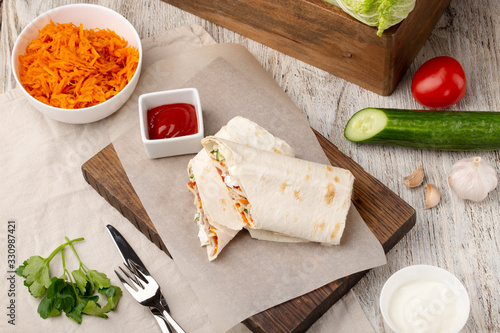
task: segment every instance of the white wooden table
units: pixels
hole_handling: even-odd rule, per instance
[[[500,2],[496,0],[453,1],[439,22],[394,93],[388,97],[382,97],[214,24],[158,0],[139,1],[121,0],[100,0],[91,2],[109,7],[124,15],[137,29],[142,39],[182,25],[200,24],[218,42],[238,43],[247,47],[304,113],[312,126],[346,154],[413,206],[417,212],[416,226],[388,255],[388,264],[370,271],[354,288],[364,310],[376,331],[385,331],[377,301],[382,286],[392,273],[405,266],[416,264],[436,265],[451,271],[466,285],[471,301],[471,313],[464,332],[500,332],[500,210],[499,193],[496,189],[481,203],[465,202],[457,198],[447,185],[447,175],[456,160],[476,155],[468,152],[441,152],[399,148],[355,145],[343,138],[343,129],[346,122],[354,112],[364,107],[422,108],[413,100],[410,89],[411,79],[417,68],[426,60],[439,55],[453,56],[463,65],[468,80],[466,97],[452,109],[470,111],[475,110],[500,111]],[[29,22],[44,11],[60,5],[79,2],[70,0],[46,1],[0,0],[1,19],[0,52],[0,94],[15,87],[10,64],[11,51],[16,37]],[[421,165],[425,168],[427,182],[435,184],[441,191],[442,201],[435,209],[424,210],[424,186],[410,190],[403,185],[403,178]],[[500,169],[500,154],[495,151],[478,154]]]

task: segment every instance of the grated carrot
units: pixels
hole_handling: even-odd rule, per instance
[[[138,67],[139,55],[137,48],[128,45],[127,41],[109,29],[83,29],[82,25],[76,27],[73,23],[61,24],[54,24],[52,21],[39,31],[39,36],[28,44],[24,55],[19,56],[20,65],[19,70],[21,83],[28,93],[41,102],[56,107],[72,109],[89,107],[104,102],[119,93],[130,81]]]
[[[238,198],[238,200],[241,204],[248,205],[249,203],[249,201],[245,199]]]

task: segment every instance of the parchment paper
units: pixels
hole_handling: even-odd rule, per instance
[[[113,224],[131,244],[160,285],[167,300],[172,314],[188,333],[214,333],[213,328],[196,296],[174,263],[87,183],[82,174],[82,165],[110,143],[107,119],[89,124],[77,125],[58,122],[47,117],[30,105],[19,86],[0,95],[1,114],[0,131],[0,158],[2,162],[0,176],[0,219],[5,227],[0,234],[0,248],[5,249],[5,256],[0,265],[4,271],[0,282],[2,317],[0,321],[0,332],[18,333],[35,332],[87,332],[98,333],[121,332],[137,332],[160,333],[160,328],[148,309],[140,305],[124,288],[113,271],[121,265],[122,260],[106,229],[107,224]],[[90,268],[105,273],[113,285],[118,286],[124,291],[116,309],[108,314],[108,319],[85,315],[80,325],[64,315],[42,319],[36,311],[42,298],[33,298],[23,283],[23,279],[11,271],[33,255],[47,257],[54,248],[63,243],[66,236],[72,239],[82,237],[86,240],[74,244],[83,263]],[[143,40],[145,62],[157,54],[162,58],[179,54],[180,49],[187,51],[215,42],[201,26],[183,26]],[[59,276],[63,273],[60,253],[50,262],[51,276]],[[66,264],[69,271],[78,268],[78,262],[68,247],[66,253]],[[7,264],[7,249],[15,245],[15,262]],[[15,221],[14,233],[7,232],[7,221]],[[351,302],[359,312],[363,313],[359,304]],[[11,312],[8,308],[11,304],[15,305]],[[15,280],[15,288],[12,283],[11,275]],[[249,332],[242,329],[237,333]]]
[[[185,87],[196,87],[200,93],[204,119],[205,135],[213,134],[233,117],[237,115],[244,116],[263,126],[275,135],[287,141],[296,151],[297,157],[321,163],[329,164],[306,119],[289,98],[243,46],[232,44],[218,44],[193,51],[178,57],[158,61],[145,70],[133,96],[120,111],[120,126],[112,126],[110,132],[115,149],[132,184],[178,267],[189,282],[205,308],[210,319],[218,331],[226,331],[251,315],[308,292],[347,275],[372,268],[386,263],[384,252],[379,242],[366,226],[355,209],[350,211],[345,232],[340,246],[327,247],[316,244],[287,244],[257,241],[242,232],[229,244],[214,262],[208,262],[205,249],[200,247],[197,235],[197,227],[193,220],[195,209],[192,196],[185,187],[188,180],[186,168],[191,155],[152,160],[147,157],[140,138],[137,102],[138,96],[143,93]],[[127,126],[122,125],[126,118]]]

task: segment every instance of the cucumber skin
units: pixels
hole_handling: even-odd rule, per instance
[[[349,140],[354,142],[436,150],[461,151],[483,151],[500,149],[500,112],[470,111],[436,111],[375,108],[366,108],[379,110],[385,113],[388,119],[385,128],[370,138],[362,141]],[[349,121],[345,127],[349,126]],[[367,110],[363,109],[357,112]]]

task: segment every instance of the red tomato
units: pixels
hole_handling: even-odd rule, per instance
[[[459,62],[453,58],[446,56],[439,56],[431,59],[424,63],[416,72],[412,80],[411,89],[413,96],[417,102],[424,106],[432,108],[446,108],[459,102],[464,96],[466,92],[466,77],[463,69]]]

